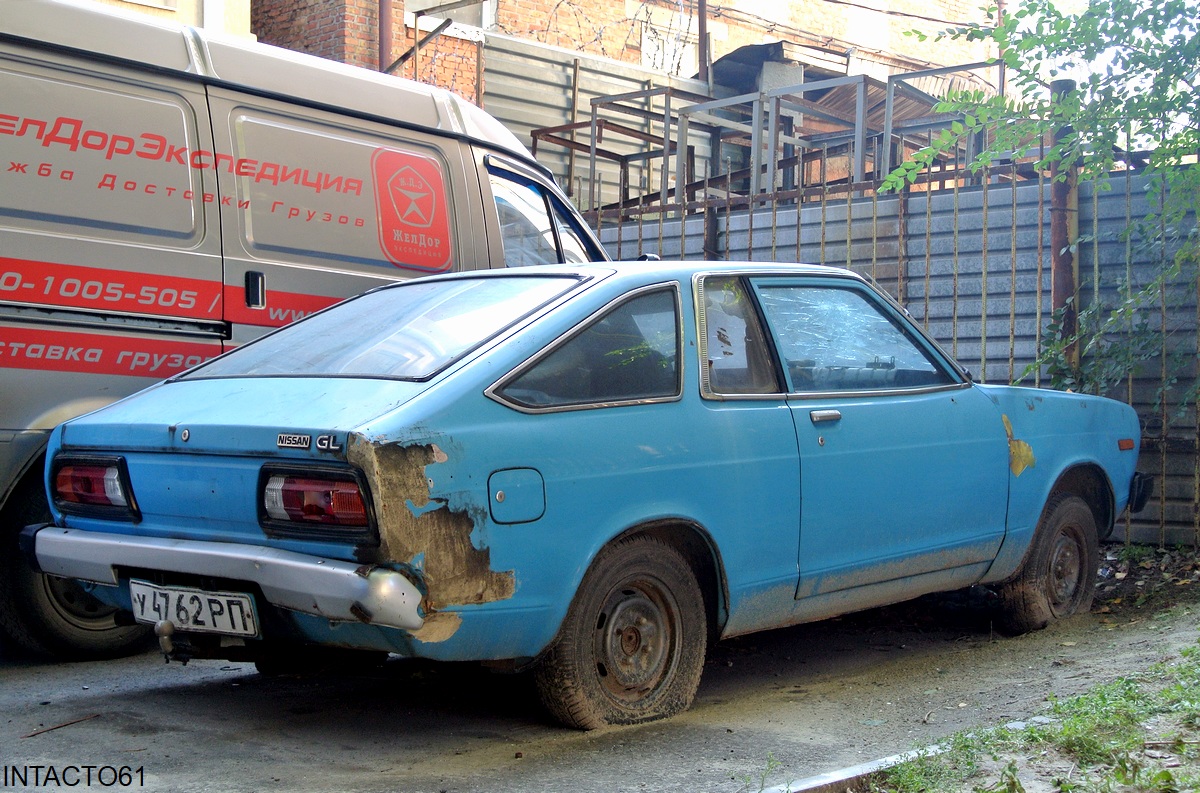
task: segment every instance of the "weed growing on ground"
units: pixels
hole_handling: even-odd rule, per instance
[[[1144,673],[1122,678],[1073,698],[1051,701],[1047,716],[1038,723],[954,735],[938,752],[920,753],[917,757],[880,773],[868,783],[871,793],[957,793],[970,790],[979,793],[1109,793],[1115,791],[1162,793],[1200,789],[1200,645],[1187,648],[1178,659],[1155,665]]]

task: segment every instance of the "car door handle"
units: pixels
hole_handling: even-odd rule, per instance
[[[828,409],[824,410],[816,410],[810,411],[810,418],[813,424],[817,424],[827,422],[833,422],[841,419],[841,414],[839,410],[833,409]]]

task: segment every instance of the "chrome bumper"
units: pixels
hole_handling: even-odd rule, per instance
[[[141,537],[61,528],[47,525],[27,527],[21,541],[41,573],[111,585],[119,584],[116,567],[148,569],[249,581],[257,584],[268,602],[276,606],[337,621],[356,622],[414,631],[422,627],[421,592],[407,577],[393,570],[247,544]]]

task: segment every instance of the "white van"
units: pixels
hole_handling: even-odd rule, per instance
[[[511,132],[475,106],[438,89],[292,52],[120,14],[102,6],[40,0],[0,0],[0,628],[11,641],[33,652],[92,656],[119,653],[141,632],[95,602],[79,583],[34,575],[16,549],[19,528],[44,518],[43,448],[53,426],[199,363],[257,335],[381,283],[424,274],[544,262],[602,260],[605,254],[569,202]]]

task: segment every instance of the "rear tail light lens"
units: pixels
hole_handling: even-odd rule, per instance
[[[360,542],[375,536],[364,487],[357,475],[350,471],[264,470],[262,477],[262,523],[269,532],[299,538],[349,540]]]
[[[273,519],[287,521],[323,523],[352,526],[368,526],[365,505],[357,483],[352,480],[332,480],[275,474],[269,477],[264,494],[266,512]]]
[[[55,505],[63,513],[122,519],[137,519],[137,512],[123,458],[60,458],[55,460],[51,476],[51,483]]]

